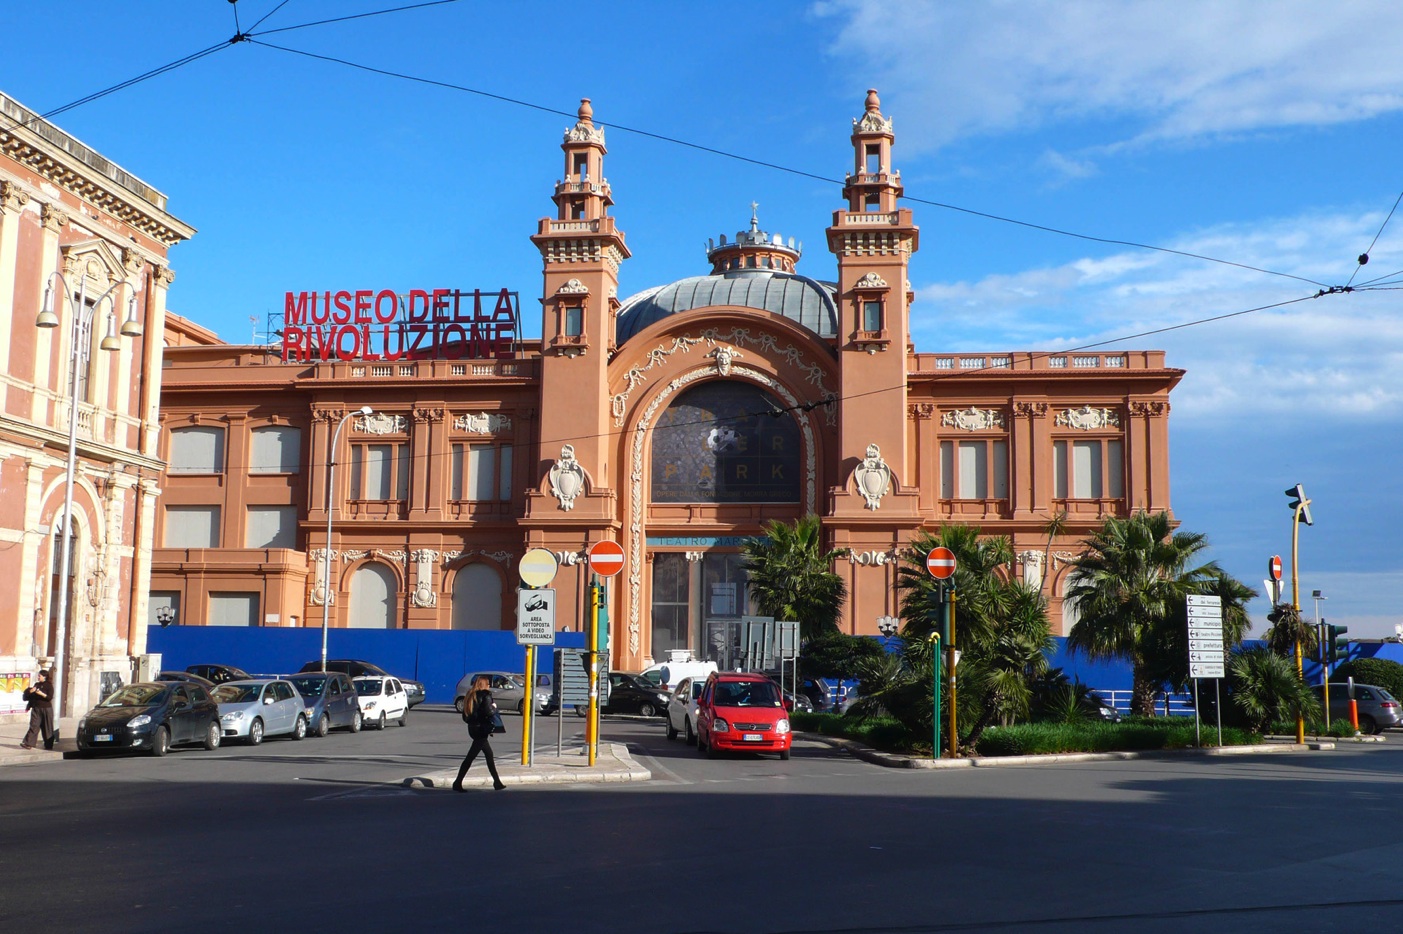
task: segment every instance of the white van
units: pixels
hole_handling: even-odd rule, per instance
[[[644,682],[670,692],[685,678],[693,678],[704,681],[709,674],[718,670],[716,662],[696,661],[689,653],[675,653],[674,657],[665,662],[651,666],[639,674],[638,678]]]

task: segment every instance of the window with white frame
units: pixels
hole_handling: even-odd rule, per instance
[[[940,445],[941,465],[941,499],[1007,499],[1009,494],[1008,443],[1006,439],[980,439],[957,441],[942,441]]]
[[[297,506],[249,506],[247,512],[245,548],[295,548],[298,517]]]
[[[220,506],[193,505],[178,506],[172,505],[165,508],[164,548],[216,548],[220,546]]]
[[[508,445],[454,443],[452,447],[452,465],[451,498],[456,501],[509,501],[511,497],[512,446]]]
[[[193,426],[174,429],[170,432],[170,442],[168,474],[223,474],[225,433],[222,428],[215,427]]]
[[[356,444],[352,449],[351,476],[351,499],[373,501],[407,500],[410,464],[410,452],[407,444],[399,443]]]
[[[1124,497],[1124,475],[1123,442],[1119,439],[1088,439],[1084,440],[1054,440],[1054,497],[1058,499],[1083,499],[1120,498]]]
[[[251,434],[250,457],[250,474],[295,474],[299,472],[300,462],[301,430],[290,426],[268,426],[254,429]]]

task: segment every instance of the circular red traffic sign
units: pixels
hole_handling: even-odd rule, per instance
[[[1274,555],[1270,558],[1269,565],[1269,570],[1271,578],[1275,581],[1280,581],[1282,578],[1282,561],[1280,555]]]
[[[600,541],[591,546],[588,550],[588,560],[592,571],[603,576],[613,576],[623,568],[625,555],[622,546],[612,541]]]
[[[954,553],[949,549],[942,546],[938,546],[930,550],[926,558],[926,567],[931,576],[938,580],[946,580],[954,575],[956,568],[956,561]]]

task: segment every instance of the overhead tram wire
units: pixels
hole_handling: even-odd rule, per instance
[[[40,119],[48,120],[53,117],[139,83],[183,66],[228,47],[236,40],[225,40],[119,83],[92,93],[62,106],[38,115]]]
[[[1368,261],[1369,257],[1383,232],[1396,211],[1400,202],[1403,202],[1403,192],[1401,192],[1376,233],[1368,248],[1358,257],[1357,265],[1346,284],[1346,288],[1352,285],[1354,278]]]
[[[249,28],[249,32],[251,32],[268,19],[270,18],[290,2],[290,0],[283,0],[279,4],[259,19]]]
[[[343,22],[375,16],[461,2],[461,0],[424,0],[426,1],[388,9],[366,12],[266,30],[257,35],[266,35],[318,26]],[[269,17],[265,16],[252,26],[247,34],[252,34],[252,30]],[[284,0],[279,8],[288,1]]]
[[[1164,253],[1302,282],[1325,289],[1327,284],[1309,278],[1196,253],[1127,240],[1090,235],[904,194],[904,200],[994,221],[1085,241]],[[272,49],[341,65],[379,75],[475,95],[513,105],[574,119],[576,113],[453,83],[375,67],[337,57],[274,44],[249,35],[248,41]],[[632,134],[812,180],[840,186],[844,184],[842,180],[623,124],[601,120],[599,123],[621,132]],[[276,30],[257,34],[267,35]]]

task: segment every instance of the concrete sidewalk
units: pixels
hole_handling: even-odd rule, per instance
[[[600,742],[598,747],[595,765],[590,767],[580,745],[566,750],[559,756],[537,752],[530,767],[521,765],[519,755],[509,758],[497,755],[496,764],[503,783],[509,787],[525,785],[602,783],[645,781],[651,779],[651,772],[636,763],[623,743]],[[457,766],[405,778],[403,784],[407,787],[433,788],[451,790],[457,771]],[[465,788],[491,788],[491,776],[480,756],[473,764],[463,783]]]
[[[13,722],[0,722],[0,766],[62,760],[64,752],[76,752],[76,731],[79,717],[66,717],[57,723],[59,739],[53,751],[45,750],[40,739],[36,749],[26,750],[21,748],[21,742],[28,729],[29,719],[27,714]]]

